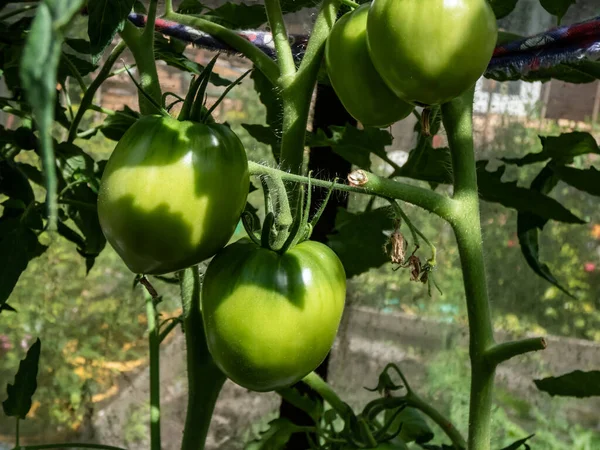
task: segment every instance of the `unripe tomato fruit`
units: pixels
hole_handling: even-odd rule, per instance
[[[218,367],[233,381],[241,386],[254,391],[271,391],[294,384],[316,368],[325,358],[333,344],[341,318],[345,301],[346,279],[343,267],[335,253],[325,245],[314,241],[305,241],[295,246],[282,255],[271,250],[262,248],[250,241],[244,239],[223,249],[210,263],[205,274],[202,292],[201,303],[208,348]]]
[[[233,233],[245,205],[249,186],[249,176],[247,158],[241,140],[225,125],[179,121],[169,117],[145,116],[134,124],[120,140],[109,160],[102,178],[98,199],[98,213],[102,229],[109,242],[133,272],[145,274],[162,274],[186,268],[212,256],[226,244]]]
[[[367,26],[367,38],[369,51],[374,65],[381,76],[396,95],[408,102],[424,106],[441,104],[450,101],[474,85],[489,64],[497,39],[497,25],[493,11],[487,0],[374,0],[368,15]]]
[[[406,117],[413,111],[413,106],[399,99],[387,86],[376,70],[370,58],[367,46],[366,28],[369,9],[369,4],[364,4],[355,10],[344,15],[335,24],[327,41],[325,55],[328,74],[332,85],[337,95],[349,114],[366,126],[385,127]]]

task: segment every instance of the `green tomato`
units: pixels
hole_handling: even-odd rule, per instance
[[[370,58],[367,46],[367,35],[366,31],[369,8],[369,4],[364,4],[352,12],[347,13],[336,22],[327,41],[325,55],[328,74],[332,85],[338,97],[346,109],[351,115],[365,126],[385,127],[406,117],[413,111],[413,106],[399,99],[387,86],[376,70]]]
[[[281,255],[244,239],[225,248],[212,260],[205,274],[202,292],[202,310],[208,347],[218,367],[235,383],[253,391],[271,391],[294,384],[316,368],[325,358],[333,344],[341,318],[345,301],[346,279],[343,266],[333,251],[323,244],[312,241],[302,242]]]
[[[497,39],[497,25],[493,11],[487,0],[374,0],[368,15],[367,28],[368,48],[374,65],[388,86],[401,98],[408,102],[422,106],[442,104],[455,98],[474,85],[489,64]]]
[[[98,213],[102,229],[109,242],[133,272],[147,274],[161,274],[176,271],[198,263],[212,256],[226,244],[233,233],[245,206],[249,185],[249,175],[246,155],[242,143],[230,129],[223,125],[178,121],[170,117],[146,116],[134,124],[120,140],[106,166],[101,183],[98,200]]]

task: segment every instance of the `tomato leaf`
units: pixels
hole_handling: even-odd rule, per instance
[[[46,247],[40,244],[36,235],[32,230],[23,226],[19,219],[6,219],[4,216],[0,222],[0,260],[5,261],[3,268],[0,272],[0,305],[4,305],[13,290],[21,274],[26,268],[30,259],[40,255],[45,251]]]
[[[497,19],[500,19],[507,16],[509,14],[515,9],[518,0],[488,0],[492,8]]]
[[[533,213],[519,211],[517,218],[517,233],[522,253],[526,261],[533,271],[539,276],[552,284],[569,296],[574,297],[559,282],[552,274],[549,267],[544,263],[540,261],[539,250],[539,233],[547,223],[548,219]],[[559,180],[548,164],[542,170],[531,183],[531,190],[539,192],[543,194],[548,194],[557,184]]]
[[[561,180],[579,190],[595,196],[600,196],[600,171],[594,167],[590,167],[589,169],[578,169],[571,167],[557,165],[552,168]]]
[[[164,61],[168,65],[193,74],[198,75],[202,73],[205,67],[200,64],[193,61],[184,55],[185,45],[181,46],[182,42],[172,38],[168,40],[161,35],[155,34],[155,59]],[[232,82],[211,71],[210,78],[210,82],[216,86],[228,86]]]
[[[125,105],[123,110],[116,111],[116,114],[107,116],[102,125],[100,130],[103,135],[109,139],[116,141],[119,141],[128,129],[139,119],[140,115],[138,112],[133,110]]]
[[[505,166],[501,166],[494,172],[488,172],[485,168],[487,164],[486,160],[477,161],[477,170],[479,190],[480,194],[484,200],[499,203],[506,207],[515,209],[521,212],[529,212],[537,215],[545,219],[549,219],[567,223],[583,224],[585,221],[576,216],[556,200],[536,190],[519,187],[516,181],[509,182],[505,182],[501,180],[505,170]]]
[[[33,189],[31,187],[26,176],[15,163],[5,160],[0,162],[0,194],[3,194],[12,199],[18,199],[26,206],[35,200]]]
[[[396,415],[390,431],[393,433],[397,432],[401,426],[400,432],[398,436],[403,442],[408,443],[412,442],[421,443],[426,443],[433,439],[434,434],[422,415],[416,408],[406,407]],[[386,420],[394,414],[397,410],[386,410]]]
[[[5,304],[0,305],[0,313],[4,312],[2,311],[17,312],[17,310],[7,303],[3,303]]]
[[[256,28],[267,22],[266,10],[263,5],[248,5],[244,3],[234,4],[236,3],[228,2],[209,12],[205,17],[209,18],[213,21],[234,29],[247,29]]]
[[[95,63],[98,60],[103,52],[110,43],[117,32],[123,29],[128,15],[131,11],[134,4],[134,0],[95,0],[88,2],[88,34],[90,39],[90,43],[92,58]]]
[[[74,14],[79,10],[83,0],[46,0],[39,4],[36,15],[31,27],[23,53],[20,70],[20,77],[39,129],[42,153],[42,160],[45,172],[49,229],[55,229],[57,217],[56,182],[56,173],[54,165],[54,150],[51,136],[55,112],[57,72],[64,32]]]
[[[557,377],[550,377],[533,381],[539,390],[546,392],[552,396],[565,396],[581,398],[596,396],[600,396],[600,370],[586,372],[578,370]]]
[[[87,55],[91,54],[91,45],[89,41],[84,39],[77,39],[69,38],[65,39],[65,43],[72,49],[78,53]]]
[[[451,157],[449,148],[438,148],[434,149],[429,141],[423,140],[417,147],[410,152],[408,159],[404,165],[394,175],[426,181],[438,184],[451,184],[453,180]]]
[[[551,159],[563,164],[571,162],[574,157],[586,154],[600,154],[600,149],[595,139],[590,133],[582,132],[563,133],[560,136],[540,137],[543,148],[541,152],[534,153],[530,153],[521,158],[501,158],[502,161],[508,164],[513,164],[519,166],[542,162]]]
[[[539,0],[541,5],[546,11],[555,16],[557,16],[559,24],[562,18],[566,13],[570,6],[576,3],[576,0]]]
[[[353,214],[342,208],[338,208],[334,233],[328,236],[328,244],[337,254],[344,266],[348,278],[363,273],[371,268],[378,267],[390,259],[384,252],[384,246],[389,239],[385,232],[393,229],[393,215],[390,208],[386,207],[359,214]]]
[[[90,62],[71,54],[63,53],[59,64],[57,76],[57,80],[63,85],[67,77],[72,77],[76,76],[73,74],[71,69],[65,60],[66,59],[75,67],[77,71],[81,76],[85,76],[96,70],[98,66]]]
[[[300,431],[302,431],[302,427],[294,424],[286,418],[278,418],[269,422],[269,427],[266,431],[262,433],[260,438],[246,445],[245,450],[279,450],[284,448],[293,433]]]
[[[316,134],[309,135],[307,141],[307,145],[311,147],[331,147],[333,151],[341,156],[349,162],[361,168],[368,170],[371,166],[371,152],[385,160],[389,159],[384,147],[391,145],[393,138],[391,134],[386,130],[375,128],[366,128],[361,130],[349,124],[345,126],[330,126],[331,137],[327,136],[324,130],[318,129]]]
[[[7,387],[8,398],[2,404],[4,412],[8,417],[17,417],[21,419],[25,419],[31,407],[32,402],[32,398],[37,388],[37,377],[41,345],[39,337],[33,345],[28,349],[25,359],[20,362],[18,370],[14,380],[14,384],[8,384]]]
[[[183,0],[180,4],[177,10],[178,13],[186,14],[195,15],[201,14],[206,8],[205,6],[201,4],[198,0]]]
[[[524,438],[519,440],[500,450],[516,450],[522,447],[523,445],[525,448],[525,450],[529,450],[531,448],[525,443],[535,435],[533,434]]]
[[[242,124],[242,127],[255,139],[259,142],[266,144],[274,148],[278,148],[280,144],[279,138],[276,136],[275,132],[272,128],[263,125],[255,124]]]

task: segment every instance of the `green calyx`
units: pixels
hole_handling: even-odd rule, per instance
[[[283,181],[276,176],[260,178],[265,198],[265,217],[261,231],[258,217],[250,211],[245,211],[242,215],[242,222],[249,237],[256,245],[283,254],[298,244],[309,239],[316,224],[320,218],[334,189],[335,183],[334,179],[323,203],[310,219],[310,213],[312,190],[311,178],[309,173],[306,194],[303,185],[300,189],[294,210],[294,216],[292,217],[286,190]],[[256,234],[260,230],[260,237]]]

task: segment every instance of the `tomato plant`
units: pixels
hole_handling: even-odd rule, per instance
[[[526,263],[557,290],[570,295],[540,259],[539,235],[546,222],[586,223],[549,194],[560,182],[597,197],[600,172],[586,166],[599,151],[595,136],[581,131],[541,138],[542,149],[520,158],[502,158],[495,173],[486,169],[488,159],[476,161],[473,127],[474,83],[483,74],[495,80],[593,82],[599,77],[595,61],[583,60],[597,54],[599,18],[522,40],[508,33],[490,64],[497,38],[496,20],[514,10],[515,0],[375,0],[371,7],[348,0],[322,0],[310,36],[290,38],[283,15],[315,4],[314,0],[264,0],[264,5],[230,4],[208,9],[195,0],[180,1],[176,12],[172,1],[96,0],[47,0],[22,2],[0,1],[0,76],[8,95],[0,98],[0,110],[11,117],[0,128],[0,260],[7,261],[0,277],[0,314],[17,312],[7,301],[23,270],[59,236],[76,245],[89,272],[108,239],[147,291],[145,299],[149,356],[150,450],[161,450],[160,344],[181,323],[187,344],[188,404],[181,450],[203,449],[216,401],[227,377],[250,390],[277,390],[285,402],[305,412],[309,422],[281,413],[252,449],[309,448],[402,448],[411,441],[422,445],[434,438],[424,416],[433,421],[454,449],[489,450],[494,437],[491,422],[496,368],[509,359],[546,348],[542,336],[498,343],[489,300],[480,214],[480,199],[517,211],[517,237]],[[379,377],[375,397],[358,413],[316,372],[333,344],[344,306],[347,278],[388,263],[416,285],[436,286],[437,248],[403,210],[405,204],[415,205],[443,220],[454,234],[462,269],[471,365],[468,436],[415,392],[396,364],[388,364]],[[242,124],[251,137],[272,147],[278,168],[247,161],[243,145],[227,125],[213,123],[214,107],[253,69],[254,86],[266,110],[266,124]],[[394,137],[387,130],[342,126],[346,116],[315,120],[309,127],[315,89],[324,65],[345,108],[364,125],[382,127],[407,116],[415,105],[430,106],[416,130],[416,145],[402,165],[386,151]],[[97,444],[28,445],[19,441],[19,424],[31,411],[42,346],[38,338],[21,363],[2,410],[16,420],[16,448],[109,447]],[[127,48],[132,53],[137,75],[125,67],[138,90],[138,111],[97,103],[99,86],[120,72],[113,67]],[[232,83],[212,72],[217,57],[204,67],[185,53],[186,42],[244,55],[254,67]],[[578,372],[538,381],[537,388],[555,395],[597,396],[598,371]],[[156,60],[194,75],[188,95],[163,91]],[[164,319],[153,279],[180,284],[181,316]],[[502,179],[508,165],[521,166],[544,163],[528,188]],[[370,198],[351,211],[326,206],[333,190]],[[119,143],[107,162],[84,141],[101,134]],[[264,192],[262,205],[246,204],[251,174]],[[248,238],[225,248],[241,216]],[[224,89],[209,110],[205,101],[209,82]],[[434,148],[433,136],[442,122],[448,143],[447,148]],[[541,5],[561,19],[569,5],[560,5],[541,0]],[[76,37],[75,17],[88,22],[87,38]],[[308,159],[317,173],[331,173],[334,180],[318,179],[304,167]],[[313,209],[307,205],[316,189],[328,189]],[[326,97],[334,93],[325,84],[316,90],[319,101]],[[203,277],[198,263],[216,254]],[[177,121],[168,114],[181,101],[183,105]],[[320,243],[308,240],[318,224]],[[506,448],[526,446],[527,436]],[[354,10],[336,22],[341,8]],[[36,319],[27,331],[44,329]],[[2,353],[12,344],[2,335]],[[82,119],[90,109],[97,113],[87,122]],[[61,354],[79,342],[71,338]],[[389,168],[375,167],[373,155]],[[145,277],[175,271],[177,276]],[[117,34],[119,42],[105,54]],[[439,450],[449,446],[424,445]]]
[[[169,117],[147,116],[135,123],[120,140],[105,168],[98,198],[98,213],[102,229],[108,240],[133,273],[160,274],[181,270],[212,256],[227,243],[234,231],[246,202],[249,180],[246,153],[239,139],[227,126],[180,121]]]
[[[368,13],[370,5],[364,4],[352,12],[347,13],[336,22],[327,40],[325,55],[328,75],[336,93],[347,110],[352,116],[366,126],[384,127],[403,119],[411,113],[413,109],[411,105],[399,99],[387,86],[373,65],[368,52],[366,30]]]
[[[279,389],[297,382],[320,364],[331,348],[340,322],[345,300],[346,280],[343,266],[333,251],[323,244],[312,241],[304,241],[283,254],[258,246],[252,242],[243,240],[227,247],[216,256],[210,264],[205,275],[202,294],[202,308],[208,347],[216,363],[230,379],[242,386],[255,391],[267,391]]]
[[[420,105],[437,105],[450,101],[474,85],[489,64],[497,39],[497,28],[495,16],[487,0],[402,0],[375,0],[369,12],[367,26],[367,38],[369,51],[374,65],[381,76],[396,95],[408,102]]]

